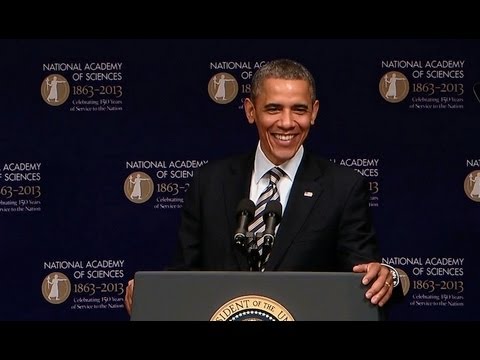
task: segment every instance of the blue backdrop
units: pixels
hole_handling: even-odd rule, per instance
[[[0,320],[128,320],[123,301],[125,285],[137,270],[161,270],[171,259],[184,194],[188,189],[193,169],[213,159],[252,149],[257,142],[256,129],[245,121],[241,100],[248,95],[251,74],[265,61],[283,56],[305,63],[316,77],[320,106],[319,116],[306,145],[330,160],[355,168],[370,180],[371,202],[384,261],[401,269],[407,300],[392,310],[392,320],[480,320],[476,306],[480,299],[479,278],[474,263],[479,250],[480,174],[480,153],[478,145],[480,98],[480,42],[476,40],[326,39],[212,40],[120,39],[2,40],[1,75],[0,189],[1,271],[4,288]],[[225,99],[217,92],[223,74],[225,82]]]

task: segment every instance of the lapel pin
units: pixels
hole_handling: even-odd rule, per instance
[[[304,196],[307,197],[312,197],[313,195],[313,193],[309,191],[305,191],[307,192],[304,192]]]

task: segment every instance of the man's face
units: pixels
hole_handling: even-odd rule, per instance
[[[250,124],[255,123],[259,134],[261,148],[269,160],[274,164],[279,165],[293,157],[306,138],[310,128],[314,123],[319,107],[318,99],[312,103],[308,82],[303,80],[290,80],[270,78],[264,81],[261,91],[253,104],[249,98],[244,104],[247,118]]]

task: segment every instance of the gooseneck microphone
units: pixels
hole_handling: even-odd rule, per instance
[[[247,251],[248,240],[246,235],[248,230],[248,226],[253,219],[255,210],[255,205],[253,201],[247,198],[243,198],[239,203],[237,207],[237,221],[238,227],[235,232],[234,237],[235,245],[244,251]]]
[[[265,225],[265,230],[263,234],[264,244],[263,246],[269,249],[273,246],[273,244],[275,237],[275,228],[280,222],[282,218],[282,206],[279,200],[274,200],[267,203],[263,217]]]

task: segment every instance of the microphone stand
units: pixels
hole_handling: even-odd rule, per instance
[[[263,250],[261,255],[260,255],[257,243],[258,239],[260,239],[265,236],[265,232],[254,234],[251,232],[246,232],[246,238],[248,239],[247,244],[245,249],[246,251],[247,260],[249,265],[250,271],[260,271],[260,264],[264,262],[272,246],[273,241],[273,237],[270,235],[268,238],[264,239]]]
[[[253,233],[248,231],[245,235],[247,240],[244,248],[247,259],[249,265],[250,271],[259,271],[259,262],[260,258],[257,246],[257,236]]]
[[[273,245],[274,239],[274,235],[264,232],[258,233],[246,232],[244,237],[239,238],[235,240],[235,244],[246,256],[250,271],[260,271],[260,264],[264,262]],[[263,245],[263,250],[261,256],[260,254],[257,243],[263,236],[264,240]]]

